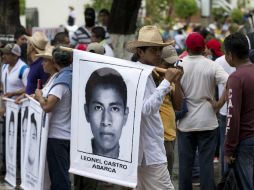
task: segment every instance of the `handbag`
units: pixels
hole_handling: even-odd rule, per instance
[[[226,173],[222,178],[220,182],[217,186],[217,190],[240,190],[236,176],[235,171],[232,165],[229,165],[228,171]]]

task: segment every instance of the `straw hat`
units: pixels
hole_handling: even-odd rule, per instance
[[[149,46],[147,47],[154,46],[165,46],[173,44],[174,41],[172,41],[164,43],[161,35],[159,29],[155,26],[148,25],[143,27],[139,30],[138,39],[134,41],[128,42],[126,46],[127,51],[131,52],[132,53],[136,53],[136,48],[139,47],[144,47]]]
[[[54,46],[50,46],[50,45],[46,47],[45,52],[34,55],[37,57],[41,57],[47,59],[52,59],[53,55],[52,57],[52,51],[53,53]]]
[[[31,36],[27,36],[25,35],[26,38],[32,45],[36,50],[37,52],[41,54],[42,53],[45,51],[46,46],[48,42],[48,39],[44,33],[40,32],[36,32],[30,37]]]

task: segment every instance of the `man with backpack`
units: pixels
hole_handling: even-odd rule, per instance
[[[25,62],[23,62],[20,58],[21,54],[21,50],[19,46],[16,44],[7,44],[5,47],[0,49],[3,55],[3,61],[4,65],[2,67],[2,79],[1,79],[3,86],[3,90],[4,96],[10,98],[14,98],[20,95],[25,92],[25,90],[27,83],[27,76],[29,72],[29,69]]]

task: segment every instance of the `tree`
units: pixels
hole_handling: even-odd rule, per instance
[[[199,9],[198,8],[195,0],[176,0],[175,3],[175,12],[177,16],[181,18],[186,19],[186,23],[188,24],[190,22],[191,16],[195,15],[196,14],[197,14]]]
[[[108,30],[110,33],[117,34],[131,34],[135,33],[136,29],[136,25],[138,13],[139,9],[141,5],[141,0],[113,0],[113,3],[111,9],[109,27],[108,25]]]
[[[157,1],[151,0],[146,0],[146,19],[147,23],[145,24],[153,24],[155,23],[160,24],[164,24],[167,19],[166,19],[168,15],[167,14],[169,10],[169,6],[168,8],[169,3],[168,0],[155,0]]]
[[[100,10],[105,8],[106,9],[110,10],[113,0],[102,0],[104,1],[100,0],[93,0],[91,4],[86,4],[85,7],[93,7],[96,11],[100,11]]]
[[[20,26],[20,19],[19,17],[20,15],[19,0],[0,0],[0,34],[12,34],[15,32],[16,28]]]

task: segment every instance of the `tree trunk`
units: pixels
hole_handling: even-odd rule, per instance
[[[0,0],[0,34],[4,35],[7,34],[14,34],[16,28],[20,26],[19,9],[19,0]]]
[[[137,18],[140,6],[141,6],[141,1],[143,0],[113,0],[112,6],[111,7],[111,11],[108,28],[108,31],[111,35],[113,48],[115,56],[116,57],[124,59],[128,59],[127,60],[131,58],[132,54],[126,51],[125,47],[126,43],[130,41],[130,40],[134,40],[135,36],[133,35],[135,32],[137,27],[136,22],[137,24]]]
[[[138,12],[141,5],[141,0],[113,0],[113,3],[111,8],[111,12],[110,16],[108,29],[109,33],[114,34],[123,34],[123,35],[135,33],[136,29],[136,25]]]

